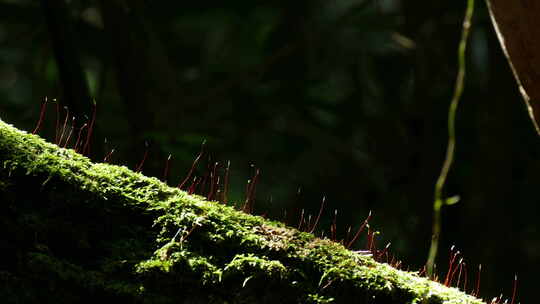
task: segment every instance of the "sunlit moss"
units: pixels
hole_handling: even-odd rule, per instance
[[[95,163],[69,149],[62,149],[39,138],[16,129],[0,121],[0,194],[15,214],[35,213],[32,226],[28,217],[11,225],[25,225],[16,240],[23,248],[12,256],[31,264],[30,273],[4,272],[3,277],[13,277],[28,285],[48,279],[55,286],[70,286],[73,298],[80,294],[93,294],[105,299],[158,303],[177,302],[189,303],[190,299],[206,299],[210,303],[349,303],[445,303],[484,303],[478,299],[420,277],[415,273],[396,270],[388,265],[375,262],[371,257],[347,250],[341,245],[257,216],[249,215],[219,203],[206,201],[203,197],[191,195],[121,166]],[[33,201],[24,203],[12,197],[24,197],[25,193],[14,193],[39,180],[41,189],[29,189],[25,191],[41,191],[42,202]],[[50,291],[49,286],[30,290],[29,298],[36,298],[31,294]],[[61,240],[50,241],[56,232],[64,235]],[[11,284],[0,294],[13,295]],[[36,240],[25,239],[32,233],[36,233]],[[66,254],[62,246],[69,249],[70,254]],[[55,218],[49,217],[53,209]]]

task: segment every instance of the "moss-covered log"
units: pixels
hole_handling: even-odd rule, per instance
[[[75,152],[46,142],[37,136],[18,130],[0,120],[0,247],[4,257],[0,262],[0,296],[3,303],[82,303],[106,301],[137,303],[386,303],[484,303],[478,299],[421,277],[414,273],[396,270],[388,265],[375,262],[371,257],[347,250],[341,245],[257,216],[253,216],[168,186],[154,178],[149,178],[120,166],[95,163]]]

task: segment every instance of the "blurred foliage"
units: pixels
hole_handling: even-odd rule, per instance
[[[43,97],[56,98],[82,120],[91,115],[91,97],[98,102],[97,130],[93,152],[98,161],[114,147],[113,162],[135,167],[144,153],[144,141],[150,142],[150,153],[143,172],[160,177],[167,154],[172,153],[171,185],[183,179],[205,138],[213,160],[231,163],[231,199],[241,203],[244,198],[246,181],[254,174],[252,164],[262,171],[257,191],[256,213],[263,213],[297,223],[301,208],[316,215],[323,195],[328,203],[319,229],[327,231],[336,208],[342,233],[360,224],[370,210],[374,210],[373,227],[382,231],[380,245],[392,242],[393,252],[414,270],[425,262],[430,239],[432,190],[445,153],[447,111],[456,72],[455,53],[466,1],[370,0],[225,1],[213,4],[179,1],[1,0],[0,11],[0,116],[5,120],[29,131],[35,126]],[[469,259],[470,273],[480,262],[484,267],[482,294],[493,296],[510,291],[514,273],[519,272],[522,298],[533,294],[532,283],[540,255],[537,190],[540,145],[528,118],[506,62],[497,43],[485,7],[480,2],[470,43],[468,78],[457,123],[457,159],[449,177],[448,193],[462,196],[460,203],[444,210],[441,250],[455,243]],[[56,52],[46,4],[65,8],[66,44],[70,44],[89,91],[73,98],[62,79],[62,66],[73,66]],[[54,137],[54,107],[50,106],[45,124],[44,137]],[[447,265],[443,253],[439,264]]]

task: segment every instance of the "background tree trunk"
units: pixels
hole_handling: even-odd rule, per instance
[[[63,100],[60,101],[68,107],[72,116],[78,117],[82,117],[90,112],[92,102],[87,81],[82,67],[81,62],[74,35],[68,9],[64,0],[41,0],[41,4],[48,27],[59,73],[63,90]]]
[[[487,0],[488,7],[490,12],[491,18],[502,48],[511,66],[519,86],[521,94],[525,100],[530,115],[537,131],[540,133],[540,24],[540,2],[532,0],[518,1],[496,0]]]

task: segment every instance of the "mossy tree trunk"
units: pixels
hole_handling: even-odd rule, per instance
[[[170,187],[154,178],[149,178],[124,167],[95,163],[71,150],[62,149],[39,138],[16,129],[0,120],[0,245],[5,258],[0,261],[0,296],[5,303],[79,303],[108,301],[162,303],[391,303],[485,303],[459,291],[374,261],[371,257],[347,250],[341,245],[257,216],[248,215],[232,208]]]

